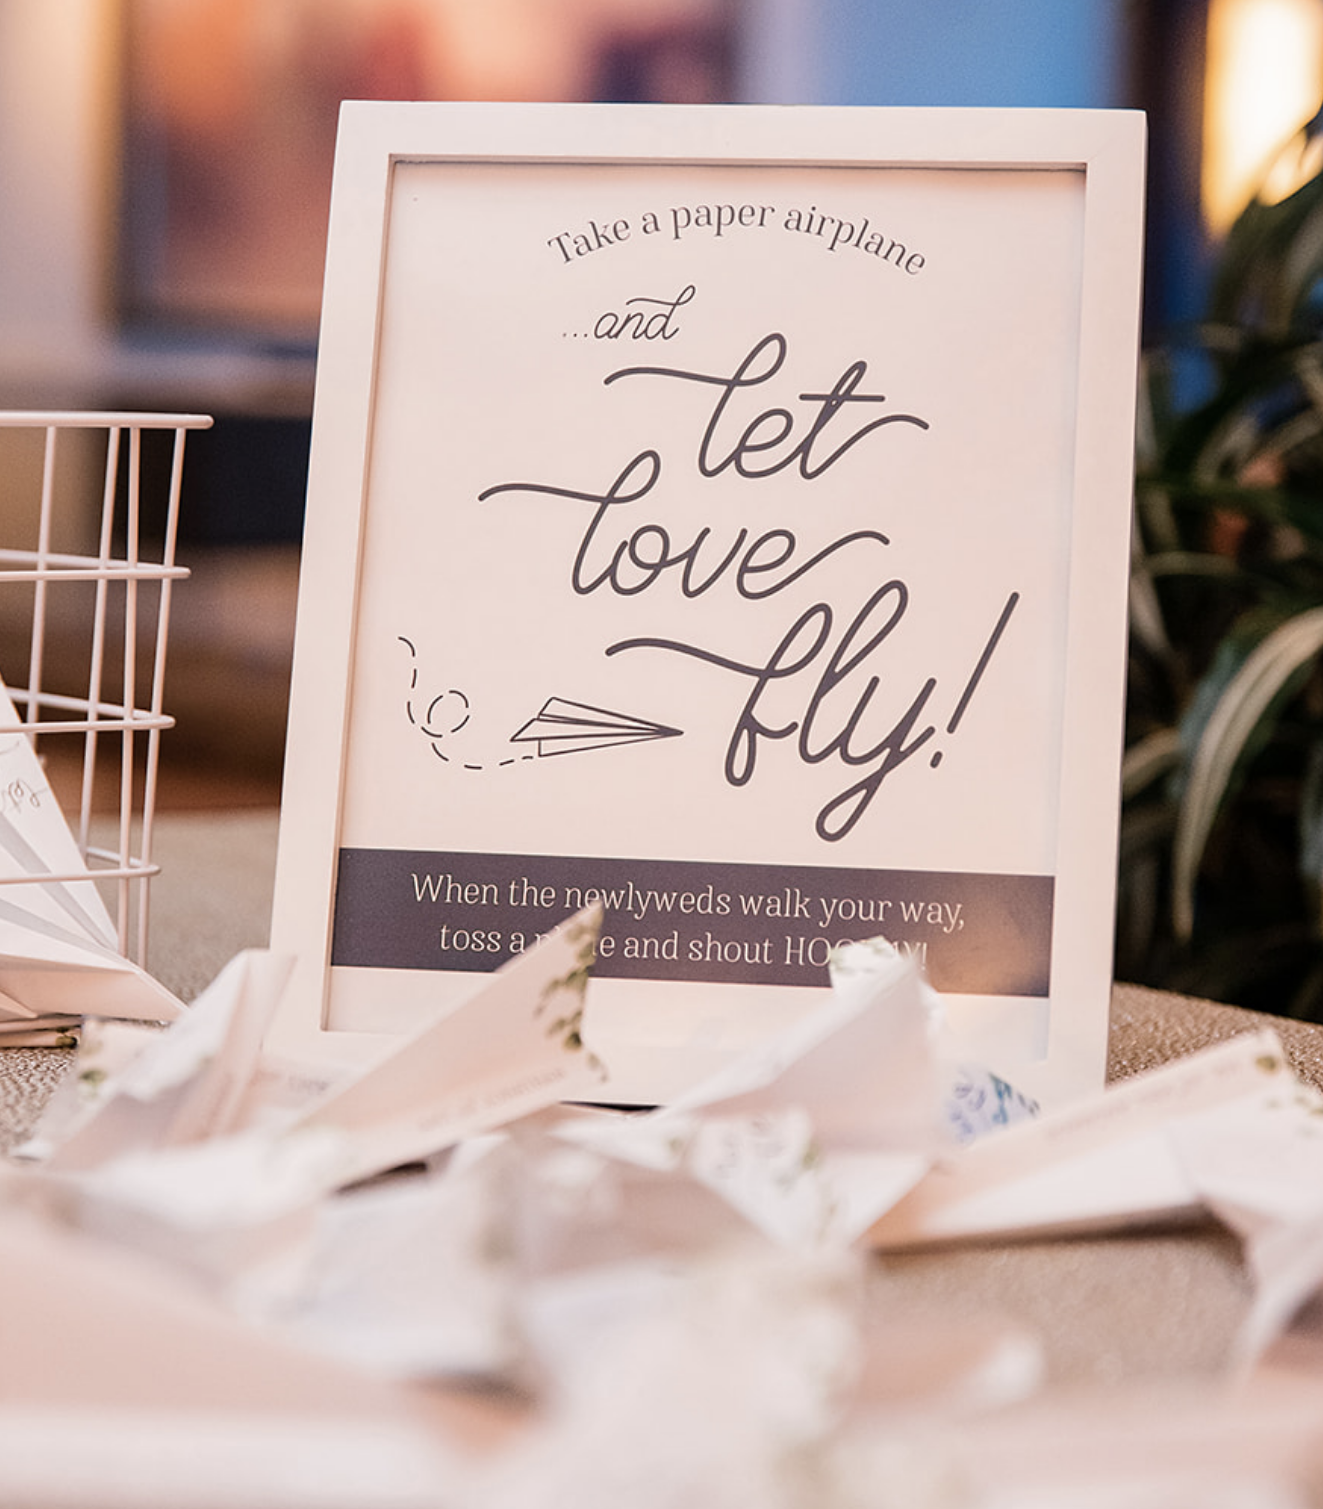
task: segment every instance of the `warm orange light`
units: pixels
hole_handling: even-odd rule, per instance
[[[1259,185],[1265,171],[1297,130],[1315,114],[1323,97],[1323,0],[1211,0],[1208,18],[1204,112],[1202,196],[1206,221],[1215,234],[1225,231]],[[1294,187],[1298,179],[1272,185],[1272,197],[1281,197]],[[1282,164],[1290,180],[1290,164]]]

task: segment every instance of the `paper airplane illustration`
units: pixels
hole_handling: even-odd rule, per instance
[[[539,757],[585,752],[638,742],[681,736],[683,730],[553,696],[545,702],[537,716],[521,727],[511,738],[511,742],[536,744]]]

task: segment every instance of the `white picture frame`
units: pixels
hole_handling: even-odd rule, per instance
[[[596,890],[640,880],[614,949],[659,950],[642,977],[595,977],[589,1006],[614,1076],[604,1099],[650,1104],[807,1010],[825,988],[825,944],[889,931],[902,906],[939,989],[961,1048],[1046,1102],[1102,1083],[1110,994],[1142,231],[1143,116],[1127,111],[353,103],[343,106],[331,209],[272,939],[296,964],[269,1042],[295,1056],[354,1062],[483,983],[453,941],[495,937],[502,957]],[[736,912],[780,896],[734,967],[764,978],[664,979],[664,950],[697,951],[699,972],[725,968],[714,897]],[[689,908],[671,931],[644,936],[647,886]],[[418,967],[415,943],[394,940],[396,905],[402,933],[422,927],[447,967]],[[503,714],[479,734],[472,687]],[[528,663],[527,686],[506,689],[506,669]],[[812,983],[785,983],[807,961]]]

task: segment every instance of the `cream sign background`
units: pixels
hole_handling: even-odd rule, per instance
[[[718,1023],[737,1040],[782,1017],[824,982],[828,946],[879,932],[917,953],[975,1032],[1016,1059],[1042,1058],[1051,1037],[1067,715],[1088,180],[1085,168],[687,162],[456,160],[398,155],[389,168],[351,652],[326,1024],[336,1031],[396,1031],[458,996],[588,898],[609,904],[595,992],[609,1008],[666,1012],[648,1030],[675,1048]]]

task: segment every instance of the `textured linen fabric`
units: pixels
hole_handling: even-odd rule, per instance
[[[157,818],[152,856],[162,867],[162,876],[152,883],[148,959],[152,974],[181,999],[189,1002],[203,990],[238,951],[268,944],[279,814],[272,809],[167,814]],[[1270,1025],[1277,1031],[1298,1074],[1323,1089],[1323,1026],[1301,1023],[1122,983],[1113,988],[1107,1078],[1126,1078],[1235,1035]],[[0,1146],[8,1147],[23,1136],[73,1056],[70,1049],[0,1049]]]
[[[1107,1080],[1126,1078],[1243,1033],[1270,1027],[1277,1032],[1297,1075],[1312,1085],[1323,1089],[1323,1026],[1253,1012],[1240,1008],[1122,983],[1112,989]]]
[[[1039,1339],[1050,1384],[1071,1386],[1215,1376],[1224,1368],[1251,1292],[1238,1243],[1216,1225],[1080,1238],[973,1244],[944,1250],[879,1255],[873,1267],[871,1304],[878,1315],[941,1315],[974,1331],[995,1319]],[[274,811],[170,815],[158,821],[154,854],[164,871],[152,894],[149,960],[154,975],[184,1000],[194,998],[238,951],[267,944],[278,822]],[[1242,1032],[1274,1026],[1300,1075],[1323,1088],[1323,1028],[1133,986],[1119,985],[1113,989],[1108,1078],[1123,1079]],[[46,1099],[74,1058],[71,1049],[0,1049],[0,1146],[8,1148],[26,1136]]]

